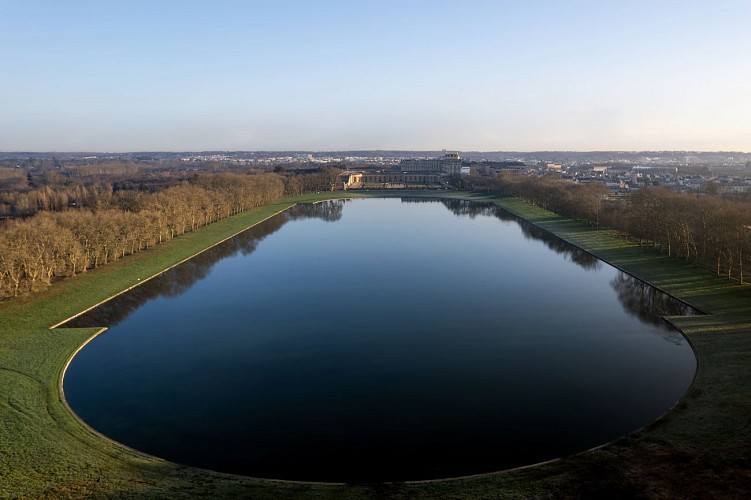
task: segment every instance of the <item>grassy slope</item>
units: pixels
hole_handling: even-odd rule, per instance
[[[408,484],[362,485],[314,485],[266,481],[219,474],[176,465],[131,451],[100,437],[75,420],[59,398],[58,383],[63,366],[74,350],[94,332],[86,329],[47,330],[49,326],[185,258],[288,205],[287,201],[246,213],[93,272],[59,283],[47,292],[24,301],[0,302],[0,496],[124,496],[143,497],[210,496],[297,497],[433,497],[480,498],[613,494],[674,497],[687,495],[740,496],[751,488],[749,449],[751,441],[751,371],[749,364],[751,317],[751,286],[738,286],[709,273],[628,243],[605,231],[597,231],[516,200],[474,195],[462,196],[495,201],[513,212],[711,314],[707,316],[672,319],[687,334],[699,355],[700,367],[694,386],[673,412],[641,432],[604,448],[537,467],[458,480]]]

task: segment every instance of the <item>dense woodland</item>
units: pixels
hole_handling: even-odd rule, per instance
[[[473,185],[494,188],[527,200],[536,205],[556,213],[589,223],[594,226],[614,229],[624,237],[634,238],[641,245],[650,245],[667,255],[682,259],[689,263],[711,268],[718,274],[745,282],[751,262],[751,201],[733,200],[706,194],[686,194],[659,187],[639,189],[625,198],[612,198],[607,189],[597,184],[579,184],[553,177],[534,177],[508,173],[495,178],[472,177]]]
[[[194,181],[196,177],[211,172],[206,170],[178,170],[171,168],[160,169],[152,165],[144,166],[127,163],[102,163],[91,165],[68,165],[57,169],[37,170],[28,170],[0,167],[0,218],[22,218],[31,216],[40,211],[59,211],[77,207],[95,208],[109,203],[111,197],[122,191],[146,193],[153,193]],[[284,182],[286,195],[329,190],[340,170],[330,167],[315,169],[278,170],[280,176]],[[245,172],[236,175],[252,175]]]
[[[44,186],[4,192],[6,211],[15,217],[0,223],[0,299],[36,291],[50,285],[54,280],[75,275],[104,265],[246,210],[278,200],[284,195],[330,190],[337,174],[333,168],[300,175],[212,173],[195,174],[177,184],[159,189],[113,189],[112,184],[104,183]]]

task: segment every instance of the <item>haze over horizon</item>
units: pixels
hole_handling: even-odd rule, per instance
[[[751,151],[751,31],[751,4],[747,0],[598,2],[581,0],[568,2],[420,1],[345,2],[259,1],[69,2],[0,0],[0,53],[4,70],[0,85],[0,151],[118,151],[289,150],[314,151],[379,150],[546,151]]]

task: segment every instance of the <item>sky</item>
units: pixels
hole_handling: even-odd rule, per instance
[[[0,0],[0,151],[55,151],[352,150],[358,149],[496,151],[573,150],[642,150],[751,151],[751,0],[486,0],[267,0],[142,0]]]

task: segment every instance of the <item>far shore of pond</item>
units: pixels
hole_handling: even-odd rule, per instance
[[[61,282],[38,295],[0,303],[0,382],[3,419],[0,425],[0,483],[3,494],[12,497],[68,496],[197,497],[251,496],[255,498],[300,497],[380,498],[387,497],[432,498],[483,498],[545,496],[698,496],[741,497],[751,489],[751,370],[747,359],[751,348],[751,286],[740,285],[625,240],[608,231],[599,231],[517,200],[492,194],[422,191],[358,192],[350,191],[297,197],[246,212],[97,270]],[[77,420],[65,403],[59,388],[63,370],[73,353],[98,330],[49,328],[137,284],[298,202],[362,196],[414,196],[458,198],[494,203],[708,314],[668,319],[688,337],[700,362],[694,385],[672,411],[646,428],[604,447],[532,467],[470,477],[427,482],[347,485],[270,481],[223,474],[177,465],[131,450],[98,435]]]

